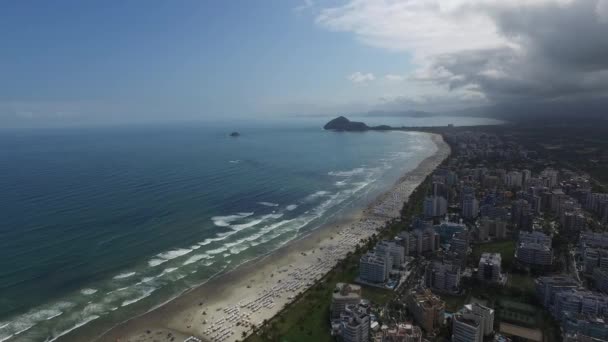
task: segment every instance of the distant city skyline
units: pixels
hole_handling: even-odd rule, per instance
[[[521,104],[537,105],[605,101],[608,91],[608,0],[477,1],[473,0],[429,1],[302,1],[226,2],[194,1],[83,2],[62,0],[53,2],[31,1],[3,2],[0,6],[2,50],[0,57],[0,127],[186,120],[248,119],[361,112],[376,110],[402,110],[453,111],[469,107]]]

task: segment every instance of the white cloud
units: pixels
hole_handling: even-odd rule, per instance
[[[573,0],[403,0],[380,0],[376,1],[360,0],[350,0],[346,5],[322,9],[315,22],[330,30],[354,33],[359,40],[366,44],[391,50],[412,52],[420,63],[426,56],[476,49],[483,49],[507,46],[513,47],[514,42],[504,37],[499,31],[494,21],[489,14],[493,11],[516,8],[524,11],[528,8],[549,4],[566,5]],[[608,0],[598,0],[603,3]]]
[[[304,0],[302,4],[293,8],[294,11],[299,12],[312,8],[314,6],[314,2],[311,0]]]
[[[425,56],[469,49],[495,47],[506,42],[497,32],[495,25],[487,16],[475,11],[469,10],[470,1],[437,1],[421,0],[399,1],[375,1],[353,0],[346,5],[322,10],[317,18],[317,22],[322,26],[334,31],[353,32],[360,41],[369,45],[392,50],[413,52],[415,57],[422,60]]]
[[[604,23],[608,23],[608,0],[598,0],[595,10],[599,22]]]
[[[348,76],[348,78],[351,82],[359,84],[364,84],[375,80],[375,77],[373,73],[364,73],[357,71]]]
[[[388,81],[395,82],[401,82],[405,80],[405,76],[396,74],[387,74],[383,77]]]

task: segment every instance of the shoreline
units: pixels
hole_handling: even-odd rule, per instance
[[[350,217],[328,223],[264,256],[244,263],[232,270],[187,291],[149,311],[115,326],[100,335],[87,328],[79,329],[62,337],[59,341],[171,341],[172,337],[178,342],[192,335],[210,341],[233,341],[243,339],[243,333],[249,334],[253,325],[258,326],[265,320],[269,320],[293,301],[294,297],[306,290],[325,275],[359,243],[374,235],[388,220],[399,218],[402,207],[414,190],[450,153],[450,148],[440,135],[426,132],[437,147],[437,152],[422,161],[412,170],[400,177],[392,187],[363,208],[356,210]]]

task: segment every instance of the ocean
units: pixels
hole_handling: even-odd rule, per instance
[[[427,134],[412,132],[335,133],[321,130],[324,119],[271,124],[251,123],[232,128],[228,125],[180,124],[127,127],[4,130],[0,132],[0,202],[2,216],[0,223],[0,341],[52,341],[93,321],[101,327],[107,328],[153,308],[183,292],[247,261],[265,255],[331,221],[347,216],[385,191],[403,174],[434,153],[437,149]],[[241,137],[228,136],[233,129],[239,129]]]

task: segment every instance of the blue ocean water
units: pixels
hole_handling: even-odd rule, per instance
[[[0,222],[0,341],[50,341],[92,321],[108,327],[147,310],[216,275],[269,252],[371,200],[437,149],[427,134],[396,132],[337,133],[320,130],[320,122],[313,124],[267,126],[259,124],[239,128],[241,136],[233,139],[227,135],[235,127],[194,124],[190,125],[4,131],[0,133],[0,203],[2,215]]]

